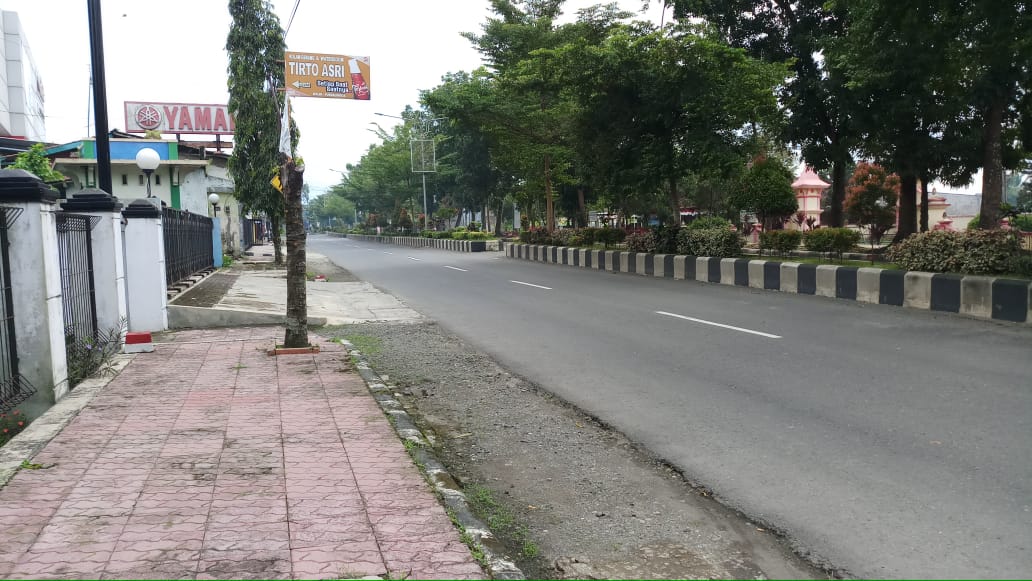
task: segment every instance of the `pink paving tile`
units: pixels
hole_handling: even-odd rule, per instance
[[[290,551],[204,551],[198,564],[197,579],[280,579],[291,578],[291,566]]]

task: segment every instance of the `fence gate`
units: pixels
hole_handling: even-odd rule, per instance
[[[92,230],[101,218],[92,216],[58,212],[56,216],[56,225],[60,267],[63,312],[65,331],[66,349],[72,349],[73,345],[91,345],[97,342],[98,330],[94,275],[93,268]]]
[[[208,217],[164,207],[162,219],[164,241],[167,285],[171,285],[199,271],[214,267],[213,232],[213,220]]]
[[[35,388],[19,374],[17,345],[15,335],[15,326],[9,248],[8,230],[22,212],[21,208],[10,208],[0,207],[0,413],[8,412],[35,393]]]

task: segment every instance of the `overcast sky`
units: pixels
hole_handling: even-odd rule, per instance
[[[397,121],[376,116],[375,112],[397,115],[407,104],[417,105],[419,90],[435,87],[446,72],[474,69],[481,59],[459,32],[477,31],[489,13],[487,0],[378,0],[354,2],[335,0],[301,0],[287,37],[287,50],[369,56],[371,60],[370,102],[308,98],[293,99],[294,114],[301,131],[300,153],[306,160],[306,179],[315,194],[340,180],[332,168],[344,171],[346,163],[355,163],[376,139],[370,123],[376,121],[388,128]],[[230,22],[226,1],[206,0],[153,1],[149,0],[103,0],[102,7],[109,121],[112,128],[125,129],[124,101],[227,103],[226,80],[227,58],[224,48]],[[45,90],[47,141],[62,143],[95,134],[89,104],[90,57],[86,0],[0,0],[0,7],[18,12]],[[295,0],[277,0],[273,5],[286,28]],[[567,0],[566,12],[572,16],[577,9],[597,3],[590,0]],[[619,5],[629,11],[640,12],[643,0],[620,0]],[[644,17],[659,20],[659,4],[655,2]]]

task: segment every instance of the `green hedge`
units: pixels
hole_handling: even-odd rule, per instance
[[[782,256],[787,256],[798,249],[803,237],[802,233],[798,230],[770,230],[772,231],[761,232],[759,238],[760,251],[767,250],[772,251]]]
[[[933,231],[912,235],[889,250],[888,259],[905,269],[932,272],[974,274],[1023,274],[1029,266],[1028,256],[1021,251],[1019,241],[1014,232],[1002,230],[977,230],[964,232],[944,231]]]
[[[814,252],[834,254],[840,256],[846,252],[852,251],[861,240],[861,235],[859,231],[846,228],[818,228],[807,233],[804,237],[804,243],[807,249]]]
[[[738,233],[722,227],[707,229],[682,229],[677,236],[677,253],[684,255],[706,257],[733,258],[739,255],[742,248],[742,240]]]

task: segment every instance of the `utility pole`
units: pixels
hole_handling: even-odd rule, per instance
[[[109,140],[109,127],[107,115],[106,82],[104,60],[101,9],[100,0],[88,0],[88,15],[90,35],[95,126],[96,130],[97,184],[100,190],[112,195],[111,162]]]

